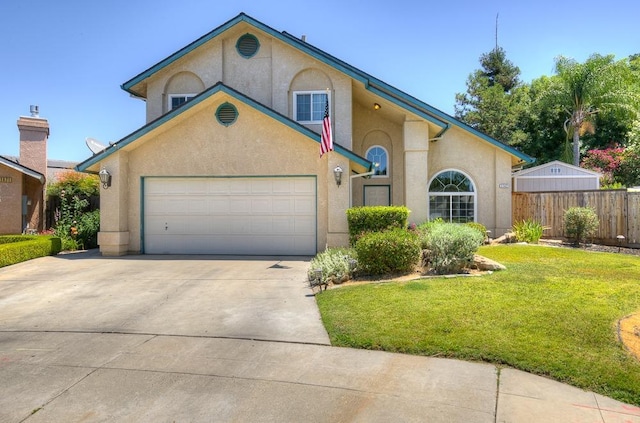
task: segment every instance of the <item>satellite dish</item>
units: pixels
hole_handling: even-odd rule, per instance
[[[90,137],[86,137],[86,143],[87,147],[91,150],[93,154],[95,154],[99,153],[108,147],[95,139]]]

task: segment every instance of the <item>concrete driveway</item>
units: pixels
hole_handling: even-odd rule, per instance
[[[270,258],[238,260],[210,257],[168,257],[138,256],[103,259],[92,252],[37,259],[0,270],[0,422],[340,422],[578,422],[640,422],[640,409],[534,375],[487,364],[330,347],[306,278],[307,260]]]
[[[322,325],[315,301],[306,281],[308,260],[280,258],[233,259],[208,256],[129,256],[118,258],[104,258],[93,251],[42,258],[0,270],[0,330],[119,333],[221,337],[307,343],[329,345],[329,339]]]

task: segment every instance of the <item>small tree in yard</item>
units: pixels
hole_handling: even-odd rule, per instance
[[[53,230],[54,234],[62,239],[62,249],[67,250],[74,250],[79,248],[93,248],[97,246],[97,233],[99,229],[99,210],[88,211],[89,203],[89,197],[97,195],[99,191],[99,180],[97,176],[69,171],[59,176],[57,182],[50,184],[47,188],[47,195],[60,197],[60,207],[56,210]]]
[[[587,238],[595,234],[599,226],[599,219],[594,209],[590,207],[572,207],[565,211],[564,218],[565,231],[568,237],[575,240],[574,241],[577,246],[581,242],[585,242]]]

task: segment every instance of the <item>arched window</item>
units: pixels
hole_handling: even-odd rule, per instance
[[[366,158],[367,160],[376,164],[375,173],[372,177],[388,177],[389,173],[389,162],[387,150],[383,147],[376,145],[369,148],[366,153]]]
[[[431,181],[429,185],[429,220],[440,218],[449,222],[462,223],[475,221],[476,213],[476,191],[473,183],[470,178],[461,172],[454,170],[446,170],[436,175]]]

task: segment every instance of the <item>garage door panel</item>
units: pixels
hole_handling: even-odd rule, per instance
[[[185,200],[186,208],[186,214],[191,215],[208,215],[210,212],[210,203],[205,198],[199,197],[195,198],[191,197]]]
[[[145,178],[144,244],[145,252],[161,254],[208,254],[311,255],[316,253],[316,180],[312,177],[264,178]]]
[[[251,214],[251,200],[247,198],[245,199],[238,199],[234,197],[229,199],[230,206],[231,210],[231,213],[244,214]]]
[[[308,235],[315,234],[315,227],[316,223],[315,221],[315,217],[306,217],[296,217],[293,221],[293,233],[301,235]]]
[[[251,194],[261,194],[272,195],[273,191],[273,180],[255,179],[251,181]]]
[[[251,200],[251,214],[272,214],[272,202],[271,198],[262,197],[260,198],[256,198]]]
[[[295,214],[302,214],[315,215],[315,199],[305,198],[296,198],[294,201],[294,208],[293,210]]]
[[[293,191],[297,194],[303,194],[312,195],[315,197],[315,179],[297,179],[293,181]]]

